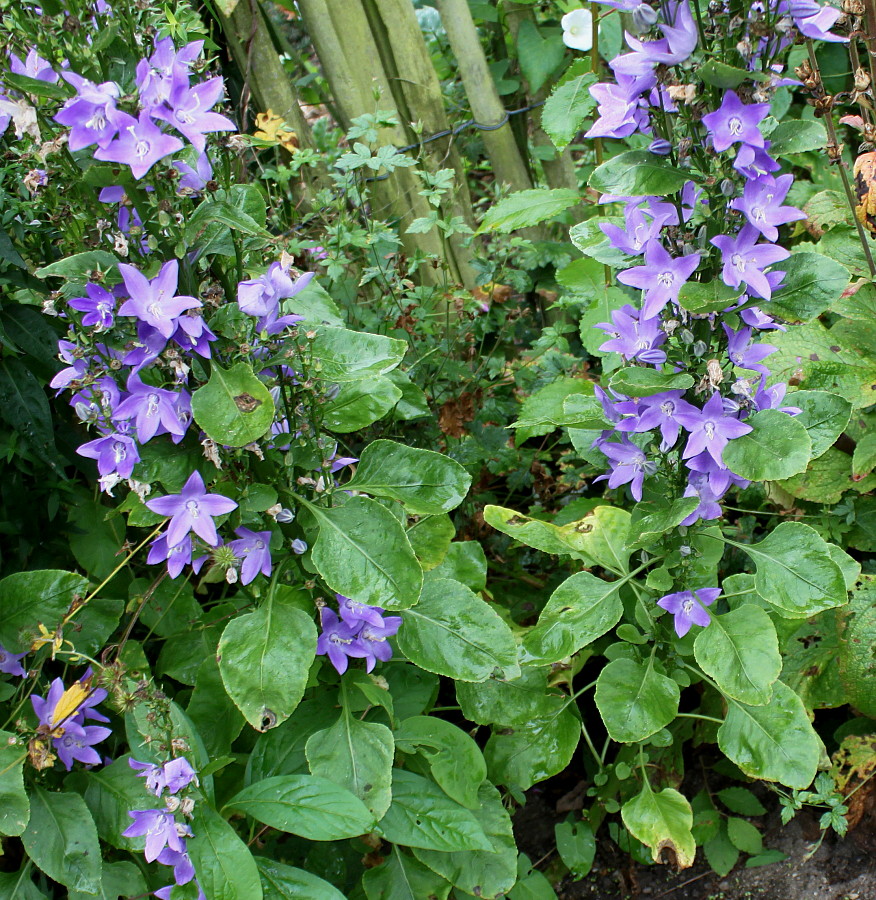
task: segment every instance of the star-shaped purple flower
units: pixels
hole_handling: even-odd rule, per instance
[[[185,852],[184,836],[191,836],[191,831],[187,826],[177,823],[172,813],[167,810],[153,809],[149,810],[130,811],[129,815],[134,821],[122,834],[127,837],[135,837],[146,836],[144,854],[147,862],[154,862],[165,847],[180,853]]]
[[[181,420],[177,406],[179,395],[171,391],[144,383],[136,373],[132,373],[127,380],[128,397],[120,402],[113,415],[113,419],[122,421],[134,418],[138,443],[144,444],[157,434],[169,433],[181,439],[185,434],[186,428]]]
[[[790,252],[784,248],[773,244],[757,244],[760,234],[754,226],[746,224],[736,236],[718,235],[710,241],[721,250],[723,266],[722,279],[730,287],[740,287],[744,282],[753,293],[767,300],[771,298],[772,287],[763,269],[775,263],[785,260],[790,256]]]
[[[106,147],[118,132],[118,125],[112,114],[116,108],[115,103],[121,93],[118,87],[113,81],[96,84],[73,72],[66,71],[61,74],[65,80],[77,89],[77,95],[66,102],[64,106],[54,118],[58,122],[71,128],[67,144],[72,152],[96,144],[101,147]]]
[[[320,617],[323,630],[318,639],[316,651],[317,655],[327,655],[330,661],[340,675],[348,669],[348,657],[361,658],[368,656],[369,652],[362,644],[358,637],[358,628],[354,628],[345,622],[340,621],[335,613],[329,607],[322,607]]]
[[[731,362],[738,367],[758,372],[767,377],[771,371],[760,361],[778,350],[775,346],[767,344],[750,344],[752,334],[752,330],[749,326],[736,331],[723,324],[724,330],[728,340],[727,354]]]
[[[681,412],[676,414],[676,418],[690,435],[682,455],[684,460],[706,451],[720,468],[726,468],[722,458],[723,449],[730,440],[753,431],[752,426],[725,415],[721,395],[716,391],[702,409],[694,412]]]
[[[659,318],[646,319],[643,314],[626,304],[622,309],[611,311],[612,323],[601,323],[594,326],[605,331],[612,338],[598,347],[602,352],[617,352],[629,360],[637,359],[650,365],[661,365],[666,359],[666,353],[658,348],[666,341],[666,334],[661,330]]]
[[[705,607],[711,605],[721,593],[721,588],[702,588],[692,591],[682,591],[666,595],[657,601],[657,605],[671,613],[674,617],[674,626],[678,637],[684,637],[694,624],[705,627],[710,624],[711,618]]]
[[[155,163],[185,146],[181,140],[165,133],[154,123],[147,110],[143,110],[137,119],[119,110],[112,110],[109,114],[111,120],[118,130],[118,135],[105,147],[99,147],[94,153],[95,158],[104,161],[118,162],[129,166],[135,178],[140,179],[146,175]]]
[[[265,531],[255,532],[245,527],[240,527],[235,530],[238,540],[230,541],[228,545],[238,559],[242,560],[240,575],[240,582],[245,585],[251,583],[260,572],[266,577],[270,576],[272,569],[272,562],[270,550],[271,531]]]
[[[96,460],[99,474],[104,476],[116,473],[123,479],[130,478],[134,467],[140,459],[137,443],[128,435],[121,433],[114,433],[86,443],[77,448],[77,454]]]
[[[112,734],[112,729],[101,726],[84,726],[69,720],[60,730],[61,734],[53,738],[53,745],[61,762],[65,765],[66,769],[70,771],[75,760],[87,765],[98,765],[102,762],[100,754],[94,749],[94,745],[104,740]]]
[[[741,143],[756,148],[764,148],[765,140],[759,129],[759,125],[769,113],[770,103],[751,104],[745,105],[734,91],[728,89],[724,95],[721,106],[715,111],[704,116],[702,120],[712,137],[714,150],[722,153],[735,143]]]
[[[732,208],[744,213],[748,222],[768,240],[774,242],[778,240],[778,226],[806,218],[806,214],[797,208],[781,205],[794,181],[794,176],[790,174],[782,175],[776,178],[766,174],[747,181],[742,197],[736,198],[729,203]]]
[[[608,487],[615,488],[629,483],[632,496],[637,501],[641,501],[644,477],[657,471],[657,463],[648,459],[645,453],[624,435],[620,443],[597,439],[596,445],[608,459],[611,467],[611,472],[597,477],[594,481],[608,480]]]
[[[669,302],[677,302],[680,289],[696,269],[700,261],[700,253],[694,253],[681,257],[673,258],[658,240],[651,240],[645,247],[645,264],[618,273],[617,278],[622,283],[645,291],[642,316],[645,320],[656,317]]]
[[[847,42],[848,38],[832,34],[829,30],[835,24],[842,14],[841,10],[828,5],[822,7],[814,0],[791,0],[786,4],[781,4],[787,10],[799,31],[806,37],[827,42]]]
[[[83,313],[81,324],[87,328],[93,328],[97,331],[107,330],[114,325],[115,298],[109,291],[97,284],[89,283],[86,286],[86,297],[78,297],[70,299],[68,303],[70,307]]]
[[[222,495],[207,493],[203,478],[196,469],[190,476],[179,494],[165,496],[148,501],[144,504],[152,511],[171,518],[167,531],[167,546],[171,548],[181,543],[189,533],[195,533],[211,546],[217,546],[219,540],[213,517],[227,514],[237,508],[238,503]]]
[[[158,797],[167,789],[171,794],[175,794],[197,780],[197,776],[193,768],[184,757],[178,757],[159,765],[141,762],[131,758],[128,763],[132,768],[138,771],[138,775],[145,778],[146,786],[148,791]]]
[[[136,268],[127,264],[119,264],[119,269],[129,294],[129,299],[125,301],[119,310],[119,314],[134,316],[157,330],[164,338],[169,339],[176,329],[178,317],[187,310],[197,308],[203,304],[194,297],[176,295],[178,283],[179,268],[177,260],[170,260],[163,265],[157,275],[152,280],[148,279]]]
[[[673,447],[678,439],[681,426],[678,415],[699,412],[696,407],[682,399],[684,392],[680,391],[669,391],[643,398],[640,402],[640,412],[635,416],[623,419],[617,426],[617,430],[623,432],[645,433],[659,427],[661,432],[662,441],[660,447],[661,452],[666,452]]]
[[[24,678],[27,673],[19,661],[27,655],[26,653],[14,654],[10,652],[0,645],[0,672]]]
[[[15,74],[22,75],[49,83],[56,83],[59,77],[52,67],[50,63],[38,55],[36,49],[32,48],[28,53],[24,62],[18,56],[10,51],[8,54],[10,71]]]
[[[222,77],[216,77],[191,87],[186,84],[178,84],[173,90],[165,106],[152,109],[152,116],[166,121],[187,138],[199,153],[203,153],[205,146],[205,134],[220,131],[235,131],[235,124],[223,115],[210,111],[223,95],[224,83]]]

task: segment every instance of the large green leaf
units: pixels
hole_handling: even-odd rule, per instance
[[[551,218],[578,204],[582,200],[579,191],[565,188],[550,189],[536,188],[513,193],[501,200],[489,209],[480,227],[479,232],[491,231],[505,233],[532,226]]]
[[[348,433],[360,430],[377,421],[390,412],[402,397],[402,391],[386,376],[373,376],[354,382],[349,382],[341,385],[338,395],[322,406],[323,422],[325,428],[338,433]]]
[[[346,700],[340,716],[333,726],[310,735],[305,748],[308,765],[312,774],[326,779],[345,788],[362,801],[376,819],[381,818],[389,807],[391,800],[391,786],[394,751],[393,733],[383,724],[363,721],[353,715]]]
[[[490,780],[494,783],[512,786],[526,790],[534,784],[556,775],[568,766],[578,745],[581,734],[581,721],[565,703],[559,712],[545,718],[533,719],[512,727],[504,727],[490,737],[484,750]]]
[[[363,451],[354,476],[344,487],[401,501],[409,513],[416,515],[435,515],[452,510],[462,502],[471,484],[471,477],[459,463],[443,454],[428,450],[418,449],[387,440],[379,440],[371,443]]]
[[[264,900],[328,900],[346,900],[343,894],[331,884],[307,871],[262,857],[254,857],[261,880]]]
[[[115,270],[114,274],[120,280],[117,269],[118,259],[106,250],[92,250],[70,256],[38,269],[34,273],[37,278],[45,278],[51,276],[61,277],[71,281],[83,284],[91,280],[91,274],[95,269],[106,273]]]
[[[842,699],[869,717],[876,716],[876,656],[873,651],[876,641],[876,590],[872,576],[864,576],[862,586],[853,593],[848,610],[843,610],[837,652],[839,676],[843,690]],[[829,643],[826,636],[818,634],[819,642]]]
[[[692,834],[693,816],[690,804],[684,796],[674,789],[667,788],[655,793],[647,783],[639,794],[625,803],[621,810],[623,822],[631,834],[651,849],[652,857],[655,862],[660,862],[662,853],[667,850],[672,854],[674,863],[679,870],[692,866],[696,850],[696,843]]]
[[[632,550],[647,547],[673,530],[700,505],[697,497],[684,497],[673,501],[670,505],[654,502],[640,502],[634,507],[630,523],[627,547]]]
[[[227,802],[226,808],[240,811],[271,827],[315,841],[333,841],[354,837],[371,831],[375,824],[375,818],[362,801],[348,790],[324,778],[311,775],[283,775],[269,778],[250,785],[239,792]]]
[[[518,60],[522,73],[528,84],[531,93],[538,93],[549,77],[562,63],[565,53],[565,49],[558,37],[557,31],[553,29],[544,29],[545,33],[535,23],[534,19],[521,18],[516,39]]]
[[[231,752],[231,745],[243,729],[245,722],[245,718],[231,698],[224,684],[216,655],[211,654],[200,665],[196,675],[194,688],[185,711],[201,735],[211,760],[225,756]],[[264,715],[258,724],[259,729],[265,725],[265,719],[270,718]]]
[[[691,179],[691,173],[667,165],[665,159],[643,150],[631,150],[613,157],[596,168],[591,175],[588,183],[590,187],[600,192],[630,196],[641,196],[650,195],[663,196],[677,192]]]
[[[712,280],[704,282],[687,281],[681,288],[679,294],[679,304],[682,308],[698,315],[705,315],[723,310],[734,305],[738,299],[737,289],[730,287],[720,280]]]
[[[768,702],[772,694],[771,686],[778,678],[782,667],[775,627],[767,614],[762,608],[749,603],[719,616],[713,615],[708,627],[699,631],[694,644],[694,654],[699,665],[717,684],[723,693],[748,704],[762,705]]]
[[[409,771],[395,769],[393,773],[393,794],[391,806],[379,824],[379,828],[386,840],[394,844],[444,852],[471,850],[492,850],[492,846],[474,813],[452,800],[433,781]]]
[[[89,581],[80,575],[60,570],[43,569],[16,573],[8,576],[0,581],[0,642],[9,652],[18,653],[29,650],[32,642],[40,634],[38,624],[43,624],[51,632],[56,629],[76,597],[85,597]]]
[[[502,507],[487,505],[484,510],[484,519],[491,526],[526,545],[550,554],[565,555],[581,560],[587,565],[599,565],[617,573],[626,572],[628,564],[629,552],[625,547],[629,528],[629,513],[623,510],[605,506],[597,507],[583,519],[560,526],[523,515]]]
[[[316,653],[317,630],[310,615],[284,602],[272,592],[259,609],[235,618],[226,626],[218,647],[219,668],[226,691],[254,729],[264,731],[274,727],[287,719],[300,701],[307,683],[309,670]]]
[[[257,377],[249,364],[240,362],[226,370],[214,361],[211,367],[210,378],[206,385],[196,390],[192,396],[192,413],[195,421],[207,436],[219,444],[234,447],[243,447],[261,438],[269,429],[274,419],[275,411],[274,403],[269,391]]]
[[[772,481],[784,479],[805,471],[810,458],[811,441],[804,425],[789,415],[778,410],[766,409],[754,414],[746,422],[754,428],[751,432],[729,441],[723,452],[723,460],[732,472],[750,481]]]
[[[849,281],[849,272],[843,265],[824,255],[813,252],[794,252],[780,267],[786,273],[782,286],[773,293],[770,302],[761,305],[770,315],[777,315],[791,322],[804,322],[812,319],[829,309],[841,296]]]
[[[478,793],[479,806],[473,812],[480,823],[491,846],[491,851],[474,850],[446,853],[415,848],[414,853],[418,859],[467,894],[487,900],[504,896],[517,880],[517,852],[510,817],[502,802],[502,798],[498,790],[488,782],[483,782]],[[411,900],[420,900],[419,895]]]
[[[80,794],[51,792],[35,786],[30,795],[30,819],[21,837],[26,852],[36,865],[49,877],[72,890],[79,890],[95,895],[101,888],[101,856],[97,831],[87,806]]]
[[[415,858],[394,847],[389,858],[379,866],[365,870],[361,883],[368,900],[435,900],[446,900],[452,885],[434,871],[421,863]],[[442,852],[441,857],[450,855]],[[467,851],[465,855],[471,855],[471,851]]]
[[[580,572],[573,575],[556,588],[540,614],[537,624],[525,632],[521,645],[521,662],[527,665],[553,663],[569,656],[604,634],[618,622],[623,612],[619,591],[623,581],[607,582],[587,572]]]
[[[599,674],[596,686],[595,701],[610,737],[617,742],[634,742],[644,740],[670,723],[677,715],[680,692],[679,686],[675,681],[655,671],[652,658],[646,664],[629,659],[621,658],[609,662]]]
[[[546,101],[542,111],[541,126],[559,150],[564,150],[572,141],[580,130],[584,120],[595,109],[596,101],[590,92],[590,88],[597,80],[596,74],[586,73],[572,78],[556,87]]]
[[[761,542],[749,545],[729,542],[749,555],[756,567],[755,586],[758,594],[784,616],[790,618],[807,618],[824,610],[846,603],[847,591],[842,571],[831,555],[828,545],[811,527],[797,522],[784,522],[778,526]]]
[[[435,781],[450,797],[469,809],[476,810],[480,804],[478,797],[479,787],[486,777],[486,764],[480,749],[471,736],[453,724],[434,716],[414,716],[403,721],[394,734],[395,746],[399,752],[409,754],[419,753],[425,758]]]
[[[612,390],[630,397],[644,397],[672,390],[685,390],[695,384],[692,376],[686,373],[661,372],[651,367],[637,366],[628,366],[613,373],[609,381],[609,386]]]
[[[624,227],[625,223],[623,218],[611,216],[599,216],[587,219],[573,226],[569,232],[569,237],[573,244],[585,255],[604,265],[619,269],[629,267],[636,259],[615,248],[600,226],[605,223]],[[618,292],[612,296],[621,301],[620,306],[628,299],[626,294]],[[599,343],[604,343],[605,338],[604,332],[599,332]],[[609,321],[609,316],[598,318],[594,322]]]
[[[813,150],[822,150],[826,145],[827,138],[825,129],[823,124],[817,120],[787,120],[778,124],[770,135],[770,153],[774,156],[781,156]]]
[[[812,444],[811,459],[816,459],[828,451],[849,424],[852,408],[852,404],[842,396],[825,391],[808,391],[798,390],[787,396],[786,403],[790,406],[794,406],[802,410],[794,419],[806,428]]]
[[[263,895],[257,866],[249,849],[229,823],[216,812],[207,802],[196,802],[192,828],[195,837],[187,839],[187,850],[194,866],[198,882],[206,897],[212,900],[262,900]]]
[[[464,716],[469,720],[481,724],[518,725],[527,723],[535,719],[544,719],[559,713],[567,703],[563,695],[547,686],[548,667],[540,668],[524,666],[518,677],[513,679],[490,679],[482,683],[456,682],[456,695]]]
[[[125,861],[112,863],[103,861],[101,885],[97,894],[89,893],[82,891],[71,890],[68,895],[68,900],[117,900],[121,897],[125,898],[141,896],[148,893],[145,879],[143,875],[134,863]]]
[[[423,574],[403,527],[390,511],[375,501],[364,497],[353,497],[342,506],[329,509],[306,504],[321,529],[312,551],[312,562],[320,574],[334,591],[362,603],[379,606],[392,610],[406,609],[417,603],[422,586]]]
[[[821,742],[811,724],[800,698],[779,680],[773,684],[773,693],[768,705],[751,706],[729,698],[727,715],[717,734],[719,748],[748,776],[782,784],[788,787],[800,789],[807,788],[815,776],[823,748]]]
[[[494,675],[513,677],[518,673],[516,643],[508,625],[489,605],[464,585],[447,579],[428,580],[424,586],[419,604],[403,612],[404,622],[397,636],[398,646],[407,658],[423,669],[461,681],[484,681]]]
[[[448,555],[455,532],[455,527],[449,516],[445,514],[420,517],[406,528],[406,534],[425,574],[433,571],[442,564]],[[456,546],[464,546],[460,543]]]
[[[14,734],[0,730],[0,835],[16,836],[21,834],[27,825],[30,813],[29,801],[24,789],[23,768],[27,753],[25,745],[19,742]]]
[[[396,368],[402,360],[408,345],[401,340],[384,336],[354,331],[342,328],[324,326],[314,328],[314,337],[311,343],[311,351],[320,364],[320,374],[323,381],[338,383],[357,382],[366,377],[384,375]]]
[[[510,426],[516,429],[516,441],[518,446],[529,438],[548,434],[560,425],[580,423],[580,427],[608,427],[601,405],[593,395],[594,382],[571,378],[558,378],[537,390],[527,397],[521,406],[518,419]],[[579,415],[569,422],[564,406],[566,399],[577,395]],[[581,415],[585,408],[588,412]]]

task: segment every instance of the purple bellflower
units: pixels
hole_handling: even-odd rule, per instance
[[[402,624],[402,618],[398,616],[388,616],[383,618],[380,625],[374,625],[368,622],[364,624],[358,638],[366,652],[365,656],[366,664],[366,671],[370,673],[378,660],[385,662],[392,657],[392,649],[387,639],[395,635]]]
[[[159,855],[157,861],[162,864],[168,866],[172,866],[174,870],[174,880],[177,885],[187,884],[194,879],[195,875],[194,867],[187,852],[180,852],[172,850],[166,846]],[[160,892],[156,892],[154,896],[161,896]],[[202,892],[199,896],[203,897]]]
[[[687,488],[684,493],[684,497],[696,497],[699,502],[698,507],[679,524],[689,526],[700,520],[708,520],[719,518],[722,514],[722,509],[718,501],[720,498],[711,488],[708,477],[697,474],[692,474],[689,479]]]
[[[770,370],[760,362],[778,349],[770,344],[750,344],[752,330],[749,326],[736,331],[723,324],[723,328],[728,340],[727,356],[733,364],[738,367],[758,372],[765,376],[769,376]]]
[[[0,645],[0,672],[20,677],[25,677],[26,672],[21,664],[20,660],[26,656],[26,653],[14,654],[10,652]]]
[[[590,87],[591,96],[597,100],[599,116],[591,127],[586,133],[584,137],[624,138],[638,131],[645,131],[649,126],[649,116],[642,95],[652,89],[656,84],[656,77],[650,71],[638,76],[618,74],[616,84],[600,82]]]
[[[152,115],[168,122],[179,132],[184,135],[199,153],[203,153],[205,146],[205,134],[220,131],[235,131],[235,124],[223,115],[210,111],[223,95],[224,83],[222,77],[216,77],[192,87],[181,83],[176,85],[168,99],[166,107],[157,107],[152,110]]]
[[[129,759],[129,766],[138,771],[138,775],[145,778],[146,786],[148,791],[159,798],[166,789],[170,794],[175,794],[193,782],[197,782],[197,775],[187,760],[183,757],[178,757],[159,765]]]
[[[648,432],[659,426],[662,440],[660,447],[661,452],[666,452],[673,447],[678,439],[681,427],[677,417],[681,414],[695,414],[699,411],[691,404],[682,399],[684,392],[680,391],[669,391],[642,398],[638,415],[624,419],[617,425],[617,431],[639,433]]]
[[[791,0],[786,4],[781,4],[780,8],[785,7],[799,31],[806,37],[827,42],[848,42],[847,38],[830,33],[829,29],[833,27],[842,14],[839,9],[829,6],[821,6],[814,0]]]
[[[680,2],[668,2],[665,7],[670,11],[669,18],[672,24],[659,24],[665,38],[652,41],[640,41],[628,33],[625,34],[626,42],[633,52],[614,58],[610,65],[616,74],[640,75],[652,70],[659,64],[670,66],[683,62],[690,57],[698,43],[698,34],[688,0],[680,0]]]
[[[605,331],[612,338],[598,347],[603,352],[617,352],[629,360],[636,359],[650,365],[661,365],[666,359],[666,353],[658,348],[666,341],[666,334],[660,329],[660,318],[646,319],[641,313],[628,304],[620,309],[611,311],[612,323],[601,323],[594,326]]]
[[[179,494],[165,496],[145,502],[148,509],[161,515],[170,517],[167,533],[167,546],[171,548],[181,543],[188,534],[192,532],[198,535],[210,546],[216,546],[219,542],[213,517],[227,514],[237,508],[238,503],[222,495],[207,493],[203,478],[196,469],[190,476]]]
[[[9,51],[9,68],[12,73],[21,75],[49,83],[56,83],[59,77],[49,62],[39,56],[36,50],[32,48],[27,55],[24,62],[15,54]]]
[[[176,296],[179,268],[177,260],[171,260],[163,264],[160,271],[153,279],[149,280],[136,268],[127,264],[119,264],[119,269],[130,296],[119,309],[119,314],[134,316],[157,330],[164,338],[169,339],[176,329],[176,320],[184,311],[201,307],[201,302],[192,296]]]
[[[753,431],[752,426],[725,415],[721,395],[716,391],[702,409],[693,413],[681,412],[676,414],[678,421],[690,433],[682,458],[688,459],[706,450],[717,465],[722,468],[726,468],[722,458],[723,449],[730,440]]]
[[[344,622],[354,628],[358,628],[365,624],[369,624],[377,628],[381,627],[384,621],[382,615],[383,610],[379,607],[368,605],[336,593],[336,598],[339,604],[340,615]]]
[[[644,210],[638,209],[627,210],[625,217],[625,230],[616,225],[609,223],[602,223],[599,227],[608,238],[613,247],[632,256],[638,256],[643,254],[648,243],[658,238],[661,229],[666,222],[668,217],[663,214],[647,218]]]
[[[174,89],[179,85],[187,86],[189,82],[189,70],[192,63],[200,56],[204,41],[191,42],[177,52],[170,37],[155,42],[153,54],[147,59],[141,59],[136,70],[136,82],[141,102],[145,107],[156,107],[169,100]]]
[[[83,313],[82,325],[87,328],[93,328],[97,331],[107,330],[113,326],[114,322],[115,299],[113,295],[100,285],[90,283],[86,285],[86,297],[77,297],[68,301],[69,306]]]
[[[154,862],[166,846],[177,853],[185,853],[185,842],[183,838],[191,835],[190,829],[181,823],[177,823],[172,813],[167,810],[151,809],[152,810],[130,811],[128,815],[135,820],[122,834],[127,837],[146,837],[144,854],[147,862]]]
[[[671,613],[674,617],[674,626],[678,637],[684,637],[694,624],[705,627],[710,624],[711,618],[705,607],[711,605],[721,593],[721,588],[702,588],[697,590],[678,592],[666,595],[657,601],[657,605]]]
[[[718,235],[710,241],[721,250],[723,263],[722,280],[730,287],[740,287],[744,282],[752,292],[766,300],[770,300],[772,288],[763,270],[768,266],[786,259],[790,256],[790,252],[784,248],[773,244],[757,244],[760,233],[754,226],[746,224],[736,237],[725,235]]]
[[[134,467],[140,458],[136,442],[128,435],[121,433],[114,433],[86,443],[77,448],[77,454],[97,461],[97,466],[100,476],[117,474],[124,479],[130,478]]]
[[[251,583],[260,572],[267,577],[271,576],[272,564],[270,549],[271,531],[265,531],[255,532],[245,527],[240,527],[235,530],[238,540],[230,541],[228,545],[234,553],[237,558],[242,560],[240,575],[240,582],[245,585]]]
[[[101,147],[106,147],[118,133],[119,126],[112,114],[116,109],[115,103],[120,94],[120,89],[113,81],[96,84],[73,72],[62,72],[63,79],[76,88],[78,94],[66,102],[64,106],[54,118],[59,123],[71,128],[68,140],[69,149],[73,152],[95,144]]]
[[[767,174],[747,181],[742,198],[738,197],[731,201],[730,207],[744,213],[748,222],[768,240],[774,243],[778,238],[778,226],[806,218],[806,214],[800,210],[790,206],[781,206],[795,178],[791,174],[781,175],[777,179]]]
[[[138,119],[117,109],[110,113],[111,120],[118,130],[118,134],[106,147],[98,147],[94,154],[95,158],[104,161],[118,162],[129,166],[134,177],[139,180],[145,176],[156,162],[180,149],[184,146],[181,140],[160,130],[146,110],[141,111]]]
[[[754,179],[766,174],[777,171],[781,168],[780,164],[769,155],[768,151],[771,145],[771,141],[765,141],[765,147],[759,148],[744,144],[740,145],[733,163],[733,168],[749,179]]]
[[[612,471],[595,478],[594,482],[607,480],[609,488],[615,488],[629,483],[632,496],[637,501],[641,501],[644,476],[656,473],[657,463],[648,459],[645,453],[624,435],[620,443],[597,439],[596,446],[608,457]]]
[[[169,433],[182,438],[187,430],[180,420],[177,408],[178,395],[171,391],[145,384],[136,373],[132,373],[127,380],[128,397],[121,401],[114,412],[113,418],[122,421],[134,418],[138,443],[144,444],[157,434]]]
[[[759,124],[769,113],[770,103],[745,105],[734,91],[728,90],[724,95],[721,106],[715,111],[704,116],[702,120],[712,137],[714,150],[722,153],[735,143],[740,143],[756,148],[764,148],[765,140],[759,129]]]
[[[635,267],[619,273],[617,279],[622,283],[645,291],[642,313],[643,318],[650,319],[658,315],[669,302],[677,302],[680,289],[696,269],[700,261],[700,253],[694,253],[681,257],[673,258],[657,240],[652,240],[645,247],[645,265]]]
[[[190,562],[194,573],[199,573],[204,564],[210,557],[205,555],[193,560],[193,547],[190,535],[186,535],[180,543],[172,547],[168,547],[166,533],[160,535],[152,542],[147,559],[148,564],[153,565],[163,561],[167,562],[168,575],[174,580]]]
[[[369,650],[364,647],[358,637],[358,630],[345,622],[340,621],[335,613],[329,607],[323,607],[320,612],[322,631],[318,639],[316,651],[317,655],[327,655],[330,661],[339,674],[343,674],[347,670],[349,657],[362,658],[369,655]]]
[[[181,176],[177,184],[177,193],[186,195],[199,194],[206,188],[207,184],[213,177],[213,170],[206,152],[199,154],[194,168],[181,160],[174,161],[173,166],[180,172]]]

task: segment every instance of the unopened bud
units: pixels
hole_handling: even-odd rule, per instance
[[[688,328],[684,328],[679,332],[679,336],[683,343],[689,345],[694,344],[695,338],[692,332]]]
[[[731,197],[735,192],[735,186],[730,179],[724,179],[721,183],[720,188],[722,195],[726,197]]]
[[[701,340],[698,340],[693,343],[692,350],[695,356],[702,357],[707,351],[707,347],[706,343]]]

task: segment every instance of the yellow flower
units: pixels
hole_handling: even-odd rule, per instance
[[[266,113],[258,113],[255,124],[257,129],[254,133],[254,137],[269,143],[282,146],[290,153],[296,152],[298,148],[298,139],[296,133],[290,129],[282,118],[274,114],[269,108]]]

